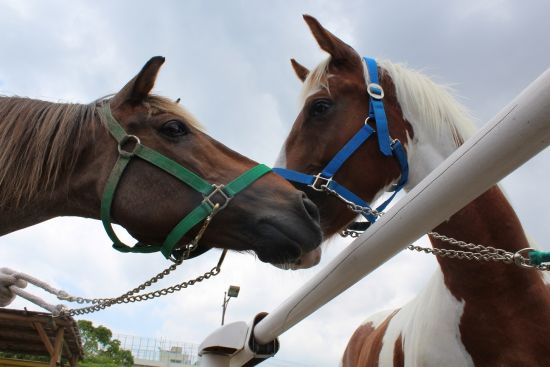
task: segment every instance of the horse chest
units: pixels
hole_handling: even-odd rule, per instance
[[[460,301],[451,294],[443,282],[443,276],[440,270],[437,270],[427,287],[412,301],[400,310],[390,322],[384,337],[379,360],[379,366],[394,366],[394,360],[399,359],[396,354],[403,353],[404,366],[473,366],[473,360],[462,344],[459,327],[465,304],[464,301]],[[402,341],[401,352],[395,345],[399,337]]]

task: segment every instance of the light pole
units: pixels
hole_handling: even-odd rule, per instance
[[[230,285],[228,291],[224,292],[224,298],[222,306],[222,316],[221,325],[224,325],[225,314],[229,300],[234,297],[235,299],[238,295],[240,290],[240,286],[236,286]]]

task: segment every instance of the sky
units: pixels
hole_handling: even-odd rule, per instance
[[[425,72],[437,82],[453,86],[460,101],[471,111],[480,127],[550,66],[550,50],[548,46],[550,3],[542,0],[523,2],[502,0],[396,1],[126,1],[0,0],[0,93],[56,101],[85,103],[118,90],[139,71],[149,58],[158,54],[167,57],[156,84],[155,93],[182,100],[183,105],[199,119],[213,137],[257,161],[272,165],[299,109],[300,83],[290,67],[289,58],[294,58],[310,68],[325,59],[300,15],[310,14],[362,54],[402,63]],[[117,333],[199,343],[220,325],[223,294],[229,285],[240,285],[240,295],[229,303],[225,322],[249,321],[259,312],[272,310],[346,246],[351,240],[335,239],[324,245],[323,262],[316,268],[296,272],[279,270],[249,255],[229,253],[220,275],[174,295],[138,304],[116,306],[102,312],[84,317]],[[170,265],[161,255],[120,254],[112,249],[99,221],[77,218],[59,218],[0,237],[0,265],[30,274],[71,293],[87,297],[117,296]],[[280,337],[281,351],[263,366],[336,366],[350,336],[363,319],[374,312],[403,305],[423,288],[437,264],[429,255],[403,252]],[[529,236],[543,248],[550,251],[547,241],[550,200],[544,188],[550,169],[550,155],[547,149],[501,182]],[[197,276],[215,265],[219,252],[213,251],[187,262],[161,285],[166,286]],[[26,301],[18,300],[11,306],[39,310]]]

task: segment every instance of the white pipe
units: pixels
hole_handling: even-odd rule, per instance
[[[259,323],[254,330],[256,341],[261,344],[269,342],[305,318],[371,272],[402,249],[438,225],[480,195],[497,182],[548,146],[550,139],[550,69],[548,69],[495,117],[395,205],[360,237],[353,242],[324,268]]]

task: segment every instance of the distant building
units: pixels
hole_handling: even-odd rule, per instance
[[[123,335],[114,335],[114,339],[118,339],[121,343],[121,348],[131,351],[134,358],[134,367],[187,367],[198,366],[198,345],[191,343],[171,341],[163,338],[151,338]]]

